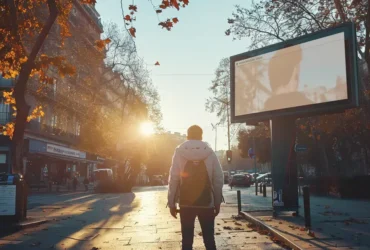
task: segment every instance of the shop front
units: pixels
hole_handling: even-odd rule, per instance
[[[65,185],[71,178],[76,177],[81,179],[88,175],[88,167],[91,162],[87,158],[86,152],[84,152],[63,146],[50,143],[38,140],[29,139],[25,142],[27,145],[27,149],[24,161],[24,171],[27,182],[31,185],[45,185],[50,182],[60,185]]]

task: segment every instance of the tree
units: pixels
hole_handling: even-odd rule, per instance
[[[215,72],[215,77],[209,89],[212,95],[212,96],[206,99],[205,107],[206,111],[211,113],[215,113],[219,120],[216,126],[221,125],[226,125],[228,129],[228,143],[230,148],[230,134],[235,134],[236,130],[240,128],[240,125],[238,126],[231,124],[230,119],[230,66],[229,68],[230,62],[229,58],[222,58]]]
[[[249,149],[254,147],[253,144],[253,140],[255,140],[255,149],[256,158],[259,163],[266,163],[271,161],[271,148],[269,127],[265,123],[261,123],[252,129],[247,130],[243,129],[238,132],[238,138],[237,136],[238,143],[238,147],[240,154],[244,159],[249,157],[248,153]]]
[[[208,89],[212,92],[212,97],[207,98],[205,106],[206,110],[211,113],[215,113],[219,119],[219,124],[224,124],[228,122],[229,111],[229,103],[230,99],[229,95],[230,87],[230,62],[229,58],[223,58],[220,62],[218,67],[215,72],[215,77],[210,88]]]
[[[60,28],[60,40],[61,46],[66,37],[70,36],[68,22],[69,14],[73,5],[73,1],[47,0],[25,1],[27,0],[0,0],[0,71],[3,77],[15,79],[15,86],[12,95],[14,97],[15,107],[17,111],[15,121],[15,125],[12,123],[5,125],[5,131],[12,135],[12,170],[15,174],[21,172],[22,166],[22,160],[23,138],[26,121],[30,111],[30,106],[26,103],[25,95],[27,88],[27,84],[30,77],[37,77],[40,83],[46,82],[51,83],[54,81],[48,77],[47,70],[52,66],[62,76],[75,74],[75,68],[69,62],[69,58],[40,54],[43,44],[47,39],[53,25],[57,22]],[[163,0],[158,10],[184,7],[188,4],[188,0]],[[177,17],[159,24],[168,30],[172,29],[173,23],[178,22]],[[131,4],[129,7],[131,17],[129,21],[126,15],[125,20],[130,23],[135,20],[134,15],[137,10],[137,6]],[[96,0],[76,0],[81,4],[95,4]],[[103,47],[110,41],[97,41],[97,47]],[[136,29],[132,26],[129,30],[131,35],[135,36]]]
[[[139,112],[148,112],[144,116],[139,118],[144,120],[148,119],[160,127],[161,113],[159,105],[159,96],[151,81],[148,71],[142,60],[136,52],[134,42],[126,32],[119,30],[116,24],[105,24],[104,40],[109,39],[104,65],[101,69],[96,78],[99,83],[98,88],[91,92],[93,99],[89,104],[89,119],[85,119],[82,139],[80,147],[89,152],[93,152],[108,158],[122,159],[124,162],[129,155],[127,149],[125,152],[117,151],[117,143],[131,139],[127,136],[135,135],[138,136],[136,132],[123,136],[123,131],[127,129],[134,121],[137,122]],[[137,102],[141,103],[140,109]]]
[[[172,162],[172,158],[175,151],[176,147],[185,141],[187,138],[175,133],[174,134],[168,133],[159,133],[150,138],[149,153],[146,164],[147,166],[147,174],[150,176],[157,175],[161,175],[168,174]]]

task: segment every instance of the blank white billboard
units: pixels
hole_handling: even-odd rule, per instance
[[[347,88],[346,62],[345,47],[345,34],[342,32],[333,35],[292,46],[258,56],[235,62],[235,94],[234,98],[235,116],[240,116],[297,107],[343,100],[347,100],[349,96]]]

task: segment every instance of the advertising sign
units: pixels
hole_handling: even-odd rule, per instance
[[[46,152],[72,157],[85,159],[86,158],[86,154],[87,153],[76,150],[64,147],[51,144],[47,144]]]
[[[265,121],[277,116],[294,114],[299,117],[317,112],[331,111],[358,106],[358,95],[356,45],[355,31],[352,23],[337,27],[284,42],[253,51],[231,57],[231,113],[233,122],[247,122],[251,120]]]
[[[16,211],[16,185],[0,185],[0,216],[8,215],[10,216],[15,215]]]

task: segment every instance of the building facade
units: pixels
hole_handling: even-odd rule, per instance
[[[93,104],[94,99],[104,98],[99,87],[99,81],[97,75],[104,64],[105,51],[98,50],[95,45],[95,41],[99,39],[103,30],[98,13],[92,5],[82,5],[77,1],[73,1],[74,5],[70,15],[69,22],[71,37],[66,38],[64,47],[60,48],[58,44],[60,29],[56,23],[42,49],[43,53],[68,57],[68,62],[74,65],[76,69],[76,75],[62,77],[52,66],[48,71],[48,77],[53,78],[54,84],[40,83],[38,79],[29,79],[26,99],[32,110],[35,106],[42,106],[45,115],[29,122],[25,131],[24,144],[23,172],[31,185],[47,184],[51,181],[60,184],[66,183],[67,179],[73,176],[82,177],[90,177],[93,170],[105,164],[106,160],[102,156],[90,153],[80,148],[81,142],[82,125],[89,118],[92,113],[97,111]],[[0,172],[9,172],[11,168],[10,150],[11,140],[6,136],[0,136]],[[5,124],[13,119],[11,108],[0,98],[0,124]],[[0,91],[7,91],[14,86],[14,80],[0,79]]]

